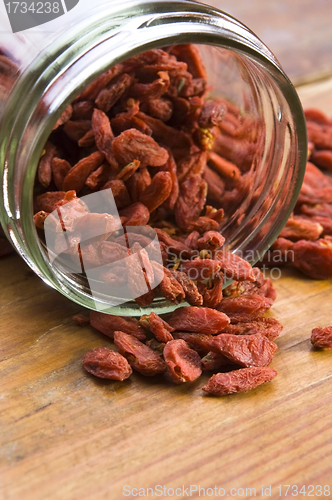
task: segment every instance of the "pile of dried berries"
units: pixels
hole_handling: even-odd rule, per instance
[[[56,123],[40,160],[35,188],[35,223],[42,235],[46,218],[50,222],[54,212],[60,215],[53,223],[55,236],[66,230],[67,254],[78,255],[81,263],[80,242],[94,234],[93,245],[85,248],[84,261],[98,268],[133,254],[139,254],[140,259],[128,260],[114,272],[100,275],[99,279],[119,285],[123,282],[129,283],[136,301],[140,306],[149,305],[158,294],[177,304],[186,301],[191,307],[181,307],[163,319],[153,312],[139,320],[91,312],[89,318],[79,315],[74,318],[81,325],[88,323],[113,340],[118,353],[103,346],[90,351],[82,359],[85,369],[98,377],[123,380],[129,377],[133,369],[146,376],[164,373],[176,384],[196,380],[203,371],[216,372],[202,390],[218,396],[251,389],[274,378],[278,372],[268,367],[277,349],[275,342],[283,326],[276,320],[262,316],[273,304],[276,294],[271,281],[241,258],[223,250],[224,238],[220,232],[231,207],[250,190],[252,159],[260,146],[258,125],[253,117],[242,116],[238,108],[222,100],[208,100],[206,72],[197,48],[191,45],[182,45],[160,50],[151,50],[114,66],[89,85],[67,108]],[[291,263],[307,275],[318,279],[332,276],[332,206],[329,202],[332,180],[316,167],[332,169],[332,122],[317,110],[308,110],[307,116],[311,155],[301,193],[293,214],[263,262]],[[163,264],[154,261],[144,248],[148,242],[144,234],[138,234],[136,243],[129,250],[125,237],[117,232],[112,215],[105,213],[91,213],[80,197],[111,188],[123,227],[152,227],[157,233]],[[312,342],[319,347],[331,347],[331,331],[327,328],[313,331]],[[135,261],[143,268],[148,293],[139,293]],[[155,289],[149,286],[156,275],[162,280]],[[235,281],[223,290],[224,279],[231,278]],[[63,251],[60,238],[55,249]]]
[[[270,266],[274,264],[280,265],[285,264],[293,266],[307,276],[314,279],[325,279],[332,278],[332,179],[330,175],[332,171],[332,120],[328,119],[326,115],[317,109],[307,109],[305,113],[307,125],[309,144],[308,161],[304,180],[294,213],[290,218],[278,238],[264,257],[264,263]]]
[[[112,339],[118,351],[116,353],[105,347],[93,349],[83,357],[83,365],[86,370],[96,376],[117,380],[124,380],[131,375],[132,369],[146,376],[153,376],[166,372],[171,380],[177,384],[194,381],[204,372],[219,372],[212,376],[203,390],[211,394],[219,396],[235,392],[246,391],[274,378],[278,372],[268,367],[277,349],[275,341],[282,329],[282,325],[275,319],[262,316],[271,306],[275,298],[275,293],[270,279],[266,278],[258,268],[252,268],[253,280],[235,282],[224,290],[224,296],[217,309],[206,307],[185,306],[177,309],[163,319],[153,312],[148,315],[143,315],[139,320],[95,312],[90,312],[90,320],[81,314],[74,318],[78,324],[85,325],[90,322],[93,327]]]
[[[115,353],[105,348],[99,348],[86,354],[82,363],[87,370],[97,376],[122,380],[130,376],[132,369],[150,377],[166,371],[175,383],[192,381],[198,378],[203,370],[227,372],[225,378],[220,374],[204,387],[205,391],[217,395],[252,388],[274,377],[277,372],[267,368],[277,348],[274,342],[282,327],[276,320],[261,317],[274,302],[275,294],[271,281],[241,258],[223,250],[225,238],[219,233],[230,207],[248,187],[247,179],[255,150],[259,147],[259,134],[253,118],[242,116],[238,108],[221,100],[208,100],[206,72],[197,48],[191,44],[143,53],[113,67],[88,86],[63,113],[54,128],[39,164],[35,195],[35,224],[43,230],[45,220],[62,211],[54,225],[54,233],[59,235],[65,227],[69,253],[82,252],[79,245],[91,227],[98,225],[103,228],[88,252],[84,250],[84,264],[89,261],[97,268],[120,259],[117,270],[99,275],[99,279],[121,286],[122,280],[128,284],[138,305],[149,305],[158,294],[177,304],[185,301],[193,307],[182,307],[163,320],[153,312],[138,321],[91,312],[90,324],[111,338],[119,352]],[[82,196],[111,188],[123,228],[150,225],[158,236],[163,265],[155,261],[147,252],[145,234],[140,234],[132,247],[128,248],[126,238],[118,233],[110,214],[91,213],[76,196]],[[146,293],[139,293],[138,268],[143,264],[146,285],[158,275],[160,283]],[[223,292],[224,278],[236,280]],[[124,260],[127,253],[140,255],[140,259]]]

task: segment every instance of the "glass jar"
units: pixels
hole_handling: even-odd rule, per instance
[[[169,311],[175,307],[164,299],[156,299],[152,305],[142,309],[133,301],[115,307],[111,297],[103,295],[92,297],[90,288],[83,278],[52,265],[36,231],[33,220],[33,190],[37,166],[45,143],[56,121],[67,106],[84,87],[113,65],[146,50],[178,44],[194,43],[199,46],[207,70],[211,96],[223,99],[236,105],[242,114],[257,118],[260,147],[248,160],[254,181],[250,188],[230,209],[221,233],[226,237],[225,247],[254,264],[272,244],[286,222],[295,204],[305,171],[307,149],[305,121],[297,93],[272,53],[250,30],[228,15],[209,6],[189,1],[156,0],[143,2],[123,2],[118,7],[107,2],[95,1],[92,5],[82,0],[80,4],[63,16],[40,27],[13,34],[2,32],[0,39],[1,58],[0,67],[1,156],[0,161],[1,175],[0,216],[4,231],[18,252],[35,272],[47,283],[72,300],[85,307],[123,315],[137,315],[153,310],[158,313]]]

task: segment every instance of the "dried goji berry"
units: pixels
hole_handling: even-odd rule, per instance
[[[241,175],[241,171],[239,169],[235,164],[228,161],[211,150],[208,155],[208,160],[209,166],[215,170],[225,181],[230,182],[233,186],[238,181]]]
[[[155,118],[159,119],[164,122],[168,122],[171,118],[174,110],[172,102],[168,99],[162,98],[155,98],[149,100],[146,104],[146,113]]]
[[[302,204],[300,208],[301,213],[302,213],[309,216],[319,216],[323,217],[332,218],[332,204],[328,203],[320,203],[318,204]]]
[[[227,252],[222,249],[216,251],[214,258],[218,260],[221,264],[221,269],[224,273],[226,277],[231,279],[242,280],[255,281],[255,278],[252,269],[251,265],[246,261],[237,255],[229,252]]]
[[[210,250],[215,250],[223,246],[225,239],[219,232],[213,231],[207,231],[202,237],[197,240],[197,245],[198,249],[203,250],[207,249]]]
[[[119,210],[123,209],[131,204],[131,199],[128,192],[127,188],[125,184],[122,180],[118,179],[114,179],[109,181],[103,186],[103,190],[107,189],[111,189],[113,194],[114,200],[118,209]]]
[[[188,227],[188,230],[193,231],[191,230],[196,230],[201,234],[206,232],[219,230],[220,226],[219,222],[213,218],[209,216],[202,216],[197,219],[197,220],[192,222]]]
[[[172,189],[173,184],[172,179],[170,173],[165,171],[156,173],[151,182],[145,189],[139,198],[140,202],[144,204],[148,208],[151,213],[157,208],[170,196]]]
[[[277,345],[262,335],[257,334],[247,335],[234,335],[226,333],[222,333],[215,337],[211,343],[211,350],[221,354],[228,358],[231,361],[242,366],[248,367],[251,366],[267,366],[270,364],[277,349]]]
[[[210,350],[211,335],[204,334],[200,333],[196,333],[176,331],[174,334],[174,338],[183,340],[188,344],[190,348],[194,350],[201,355],[207,354]]]
[[[167,125],[160,120],[152,117],[146,114],[139,111],[136,116],[141,119],[151,128],[152,132],[152,136],[156,141],[160,141],[163,145],[164,144],[171,149],[176,160],[177,155],[183,156],[184,154],[188,153],[192,144],[192,140],[188,134],[184,132]],[[162,163],[164,164],[167,159]]]
[[[34,216],[34,223],[36,227],[40,229],[44,229],[44,224],[46,219],[49,215],[50,214],[44,211],[38,211]],[[1,233],[0,235],[1,237]]]
[[[52,170],[51,166],[52,160],[57,154],[57,149],[52,143],[48,141],[45,146],[43,155],[42,155],[38,165],[38,179],[41,184],[46,188],[50,185],[52,178]]]
[[[84,89],[79,96],[77,96],[76,100],[81,101],[90,100],[94,101],[97,97],[100,91],[116,76],[123,70],[122,63],[114,66],[101,75],[97,78]]]
[[[148,136],[152,136],[152,131],[150,127],[140,118],[130,112],[125,112],[117,114],[114,118],[111,119],[111,123],[112,129],[117,136],[128,129],[136,129],[142,133]],[[135,101],[132,99],[128,99],[128,101]]]
[[[294,266],[304,274],[314,279],[327,279],[332,277],[332,243],[326,238],[315,241],[311,241],[301,240],[295,243],[293,247],[294,257]]]
[[[91,120],[70,120],[65,123],[65,124],[62,129],[65,133],[72,141],[77,142],[91,129]]]
[[[332,171],[332,151],[330,150],[322,150],[318,151],[314,151],[311,156],[311,161],[313,162],[320,167],[329,171]]]
[[[203,175],[205,182],[206,180],[208,188],[207,191],[207,197],[209,201],[220,204],[222,200],[222,197],[225,191],[225,183],[216,172],[207,166],[206,167]]]
[[[219,373],[212,376],[203,388],[204,391],[215,396],[222,396],[234,393],[244,392],[255,388],[264,383],[272,380],[277,375],[277,371],[273,369],[264,367],[251,367],[225,373]]]
[[[195,78],[207,78],[207,73],[203,63],[203,61],[198,48],[194,45],[190,44],[185,44],[179,45],[173,47],[171,51],[172,54],[176,55],[177,59],[186,63],[188,70],[193,76]]]
[[[89,317],[83,314],[79,313],[72,318],[74,322],[78,325],[82,327],[86,326],[91,323]]]
[[[72,105],[68,105],[56,122],[53,128],[53,130],[55,130],[59,127],[67,122],[71,117],[73,113],[73,109]]]
[[[151,331],[155,336],[158,341],[162,343],[166,343],[174,339],[171,333],[175,330],[165,321],[152,311],[149,315],[144,315],[140,318],[139,323],[145,328]]]
[[[280,266],[284,264],[291,263],[294,261],[294,254],[293,249],[294,243],[291,241],[281,237],[277,238],[270,248],[263,257],[262,262],[269,267],[276,265]]]
[[[200,239],[200,234],[197,230],[190,232],[185,241],[185,243],[189,248],[196,250],[194,249],[197,249],[197,244],[199,237]]]
[[[119,212],[120,216],[123,216],[127,218],[127,222],[122,225],[135,226],[143,226],[147,224],[150,218],[150,213],[147,207],[141,203],[137,202],[130,205]]]
[[[127,188],[131,198],[132,202],[137,202],[144,191],[151,183],[151,177],[147,167],[142,167],[137,171],[130,177],[126,183]]]
[[[102,88],[95,99],[95,102],[98,108],[107,113],[111,108],[120,98],[124,93],[133,83],[133,79],[128,73],[124,73],[112,79],[106,87]]]
[[[112,143],[114,139],[114,135],[112,131],[109,119],[106,114],[102,111],[98,109],[94,109],[92,116],[91,124],[95,139],[96,145],[100,152],[103,153],[106,159],[111,165],[114,164],[115,159],[112,152]]]
[[[72,116],[73,120],[87,119],[91,119],[93,112],[94,108],[94,104],[92,101],[88,100],[81,100],[83,101],[74,102],[72,106],[73,110]]]
[[[203,209],[206,201],[207,187],[206,183],[199,174],[189,174],[186,178],[180,185],[180,193],[175,206],[175,217],[178,225],[182,230],[187,231],[193,221],[197,220]]]
[[[159,241],[166,243],[168,252],[173,253],[178,256],[182,259],[186,259],[191,257],[196,254],[185,244],[172,238],[171,236],[164,231],[158,228],[155,228]]]
[[[203,304],[203,298],[195,282],[190,279],[186,273],[175,270],[171,270],[172,273],[183,288],[185,295],[185,299],[190,305],[195,306],[199,306]]]
[[[123,165],[127,165],[135,160],[139,160],[142,166],[160,166],[165,164],[168,158],[168,154],[166,150],[160,146],[150,137],[135,129],[130,129],[123,132],[117,137],[114,140],[112,144],[112,149],[115,157],[118,162]]]
[[[289,218],[285,226],[281,232],[279,237],[285,238],[292,241],[297,241],[301,239],[312,240],[317,240],[323,231],[323,227],[317,222],[311,221],[310,219],[299,216],[294,216]]]
[[[255,320],[264,314],[273,304],[273,300],[257,294],[245,294],[247,295],[242,295],[232,298],[224,298],[218,307],[218,309],[226,314],[230,319],[232,323],[241,322],[247,322]]]
[[[199,127],[205,128],[209,128],[215,125],[219,125],[223,119],[227,111],[227,108],[225,104],[212,101],[206,102],[203,106],[199,117],[198,122]]]
[[[311,219],[316,222],[317,222],[322,226],[323,230],[323,231],[321,234],[322,237],[327,236],[332,236],[332,220],[326,217],[318,216],[313,216]]]
[[[130,259],[126,259],[125,263],[127,271],[128,285],[128,290],[130,293],[130,297],[136,301],[141,306],[150,304],[154,297],[151,288],[151,284],[154,278],[154,273],[146,251],[140,247],[140,246],[137,242],[132,246]],[[146,261],[143,266],[142,260],[143,256],[146,257]],[[146,270],[148,268],[151,273],[150,279]],[[137,244],[139,248],[139,252],[135,247]]]
[[[192,152],[192,149],[189,154],[181,158],[177,163],[177,176],[180,184],[189,174],[197,174],[202,175],[205,171],[207,159],[206,158],[206,153],[202,152],[196,147],[197,151]]]
[[[95,145],[95,136],[92,128],[90,128],[82,137],[81,136],[77,142],[79,147],[85,148],[89,148]]]
[[[122,381],[128,378],[131,374],[132,370],[127,360],[120,354],[105,347],[98,347],[87,352],[83,358],[83,368],[90,373],[100,378],[116,380]]]
[[[90,324],[102,333],[106,335],[111,338],[113,338],[114,332],[120,329],[125,332],[135,337],[140,340],[145,340],[146,336],[145,331],[136,319],[132,318],[126,318],[114,315],[105,314],[100,312],[94,311],[90,311]]]
[[[104,160],[104,155],[98,151],[93,153],[86,157],[81,159],[79,162],[70,169],[63,181],[63,189],[66,191],[70,190],[74,190],[78,192],[83,188],[86,180],[91,173],[101,165]]]
[[[311,121],[317,123],[321,125],[329,125],[331,124],[328,118],[325,113],[320,110],[316,108],[307,108],[304,112],[306,120]]]
[[[230,322],[229,317],[221,312],[205,307],[181,307],[173,312],[167,322],[175,329],[181,331],[181,330],[185,331],[203,333],[212,335],[222,331]]]
[[[332,348],[332,326],[328,326],[323,328],[321,327],[317,327],[312,330],[311,338],[311,342],[315,347],[320,348],[328,348],[328,349]]]
[[[210,351],[201,359],[202,365],[202,370],[205,371],[217,371],[224,370],[228,368],[232,365],[228,359],[222,355],[214,352]]]
[[[146,345],[142,343],[136,338],[121,331],[114,331],[114,342],[122,355],[125,356],[132,368],[134,369],[143,375],[148,376],[153,376],[161,373],[166,370],[166,364],[158,354]]]
[[[51,167],[53,179],[56,186],[60,191],[63,189],[63,182],[71,167],[70,163],[66,160],[55,157],[53,157],[51,163]]]
[[[208,284],[198,283],[198,288],[203,297],[203,306],[211,308],[218,308],[219,305],[223,298],[223,291],[224,275],[219,272],[216,276],[215,275]]]
[[[158,73],[160,77],[151,83],[136,83],[131,87],[130,92],[130,96],[139,98],[141,102],[147,101],[159,98],[165,94],[169,88],[170,82],[169,76],[167,72],[163,71]]]
[[[283,328],[282,324],[274,318],[269,318],[263,317],[258,320],[247,322],[239,322],[235,324],[230,324],[224,328],[223,333],[226,333],[236,335],[240,335],[261,334],[267,337],[270,341],[274,341],[279,335]]]
[[[171,271],[156,262],[152,261],[152,266],[154,270],[157,282],[159,282],[159,288],[162,295],[167,299],[176,304],[179,304],[185,297],[185,293],[183,288],[179,282],[174,276]]]
[[[62,200],[63,200],[64,197],[66,193],[65,191],[53,191],[51,192],[47,192],[42,194],[38,196],[36,200],[36,204],[38,209],[38,211],[42,211],[48,213],[49,213],[53,212],[56,208],[56,203]]]
[[[177,171],[177,166],[173,156],[170,150],[168,149],[169,157],[166,163],[162,168],[164,171],[168,172],[171,178],[172,183],[171,190],[169,196],[165,202],[168,209],[173,210],[179,194],[179,185]]]
[[[185,341],[180,339],[170,341],[166,344],[163,353],[168,372],[174,382],[178,384],[185,382],[190,382],[196,380],[202,373],[200,357],[197,352],[189,348]]]

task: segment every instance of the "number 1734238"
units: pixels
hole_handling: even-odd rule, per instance
[[[314,497],[330,497],[331,487],[328,485],[305,485],[301,486],[297,485],[279,485],[277,488],[280,497],[293,497],[297,496]]]

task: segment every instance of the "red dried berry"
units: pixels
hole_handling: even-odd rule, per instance
[[[201,355],[207,354],[211,350],[210,344],[211,340],[211,336],[206,334],[198,333],[182,332],[176,331],[173,335],[175,339],[182,339],[188,344],[190,348],[194,350]]]
[[[247,335],[235,335],[223,333],[213,338],[210,349],[223,355],[233,362],[242,366],[248,367],[251,366],[267,366],[270,364],[277,349],[277,345],[266,338],[265,336],[257,334]]]
[[[235,335],[242,335],[261,334],[268,338],[270,341],[274,341],[279,335],[283,328],[282,324],[274,318],[267,318],[263,317],[258,320],[247,322],[239,322],[235,324],[231,324],[224,328],[223,333],[227,333]]]
[[[121,331],[116,331],[114,334],[114,342],[121,354],[123,354],[134,369],[143,375],[148,376],[153,376],[161,373],[166,370],[166,364],[158,354],[146,345],[142,343],[136,338]]]
[[[158,143],[150,137],[135,129],[130,129],[123,132],[113,140],[112,146],[113,152],[116,159],[121,165],[126,165],[138,159],[141,163],[141,166],[160,166],[165,164],[168,159],[168,154],[166,150],[158,145]]]
[[[311,342],[315,347],[320,348],[324,348],[331,349],[332,347],[332,326],[328,326],[323,328],[321,327],[317,327],[312,330],[311,338]]]
[[[181,307],[173,312],[168,320],[168,322],[174,329],[192,332],[203,333],[212,335],[222,331],[229,323],[230,321],[227,315],[212,309],[204,307]]]
[[[100,312],[94,311],[90,311],[90,324],[102,333],[106,335],[112,339],[115,331],[120,330],[135,337],[140,340],[145,340],[146,336],[145,331],[136,319],[132,318],[126,318],[114,315],[105,314]]]
[[[194,350],[190,349],[184,340],[180,339],[176,340],[172,340],[166,344],[163,353],[168,372],[174,382],[177,384],[185,382],[190,382],[196,380],[202,373],[200,356]]]
[[[203,388],[204,391],[215,396],[222,396],[234,393],[244,392],[255,388],[264,383],[272,380],[277,375],[277,371],[271,368],[259,367],[251,367],[225,373],[219,373],[212,376],[208,382]]]
[[[168,323],[161,318],[156,314],[157,313],[152,312],[148,315],[144,315],[140,318],[139,323],[145,328],[151,331],[155,336],[158,341],[162,343],[166,343],[174,339],[171,334],[174,330]]]
[[[72,318],[75,323],[79,326],[83,327],[88,325],[89,323],[90,325],[90,320],[88,316],[86,316],[83,314],[77,314]]]
[[[332,278],[332,242],[325,238],[313,242],[309,241],[301,240],[295,243],[293,247],[294,257],[294,266],[304,274],[314,279],[327,279]]]
[[[230,319],[232,323],[241,322],[247,322],[255,320],[264,314],[273,304],[273,300],[269,298],[256,294],[245,294],[247,295],[242,295],[232,298],[224,298],[219,305],[218,309],[226,314]]]
[[[83,368],[90,373],[100,378],[116,380],[122,381],[128,378],[131,374],[132,370],[127,360],[120,354],[105,347],[98,347],[89,351],[83,356]]]

